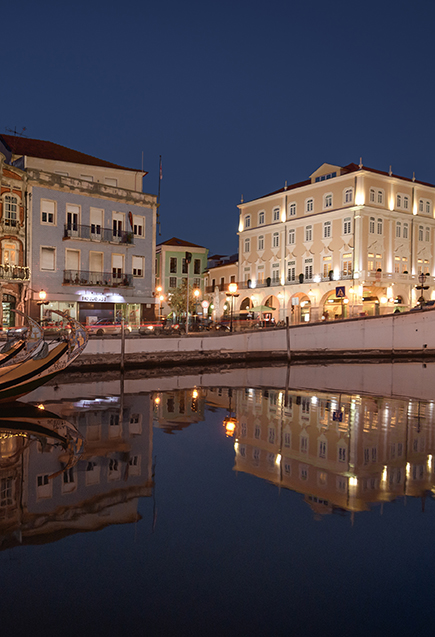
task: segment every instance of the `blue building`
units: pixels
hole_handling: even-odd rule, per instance
[[[154,316],[154,303],[156,196],[142,192],[142,182],[146,172],[117,165],[50,142],[6,135],[0,135],[0,149],[8,163],[23,170],[27,175],[26,212],[26,261],[30,271],[30,282],[27,292],[27,312],[39,320],[54,310],[64,311],[84,324],[96,322],[100,318],[119,318],[123,315],[131,325],[137,325],[142,320]],[[40,290],[46,291],[46,305],[38,306]]]

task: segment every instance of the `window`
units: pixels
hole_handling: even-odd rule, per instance
[[[353,189],[351,188],[349,188],[344,191],[344,203],[352,203],[353,199]]]
[[[337,172],[331,172],[331,173],[319,176],[315,178],[315,182],[319,182],[330,179],[336,177]]]
[[[199,259],[194,259],[194,274],[201,274],[201,260]]]
[[[308,242],[312,241],[312,226],[310,225],[305,227],[305,241]]]
[[[431,212],[431,202],[430,200],[426,200],[420,199],[419,202],[419,212],[430,214]]]
[[[428,242],[430,241],[430,229],[431,228],[427,227],[425,229],[425,241]]]
[[[380,235],[381,235],[383,231],[382,224],[382,219],[378,218],[377,223],[377,234]]]
[[[324,257],[323,258],[323,277],[325,278],[329,277],[329,273],[331,270],[332,258],[328,256]]]
[[[408,196],[404,196],[403,199],[403,208],[405,209],[409,209],[409,198]]]
[[[375,266],[376,270],[382,270],[382,255],[380,254],[376,254]]]
[[[65,265],[67,270],[73,273],[73,277],[77,277],[78,280],[78,276],[80,269],[80,252],[77,250],[66,249],[65,254]]]
[[[46,224],[55,225],[55,202],[43,199],[41,199],[41,223]]]
[[[193,281],[193,288],[198,289],[200,289],[201,285],[201,279],[199,278],[194,278]]]
[[[51,247],[40,247],[40,270],[46,270],[55,271],[55,248]]]
[[[400,238],[401,236],[401,222],[396,222],[396,238]]]
[[[93,182],[94,180],[93,176],[91,175],[80,174],[80,179],[85,180],[83,181]]]
[[[369,223],[369,232],[372,234],[376,233],[375,232],[375,218],[371,217],[370,216]]]
[[[338,461],[341,462],[346,462],[347,458],[346,457],[346,447],[340,446],[338,448]]]
[[[423,226],[419,226],[418,235],[418,239],[419,241],[423,241]]]
[[[425,210],[426,214],[430,214],[431,210],[431,203],[430,201],[426,201],[425,204]]]
[[[272,265],[272,282],[276,284],[277,282],[278,284],[280,280],[279,271],[279,263],[277,263]]]
[[[132,258],[132,270],[133,276],[138,277],[143,277],[144,275],[144,257],[134,256]]]
[[[177,273],[177,258],[175,257],[171,257],[170,260],[170,273]]]
[[[10,506],[14,503],[13,484],[14,484],[12,475],[1,479],[0,486],[0,507]]]
[[[101,230],[103,226],[104,213],[103,209],[90,208],[91,240],[101,240]]]
[[[182,258],[182,274],[188,274],[189,263],[186,260],[186,258]]]
[[[2,261],[3,265],[17,265],[17,259],[19,251],[19,247],[17,243],[13,242],[4,242],[2,248],[3,246],[2,255]]]
[[[4,199],[4,210],[3,219],[5,226],[16,227],[17,223],[17,219],[18,201],[17,197],[10,195],[6,195]]]
[[[280,208],[274,208],[273,211],[273,221],[275,222],[279,221]]]
[[[307,453],[308,451],[308,437],[305,435],[301,435],[300,440],[300,452],[303,453]]]
[[[259,225],[264,225],[265,221],[265,213],[266,212],[262,211],[260,212],[259,213],[259,217],[258,221]]]
[[[89,254],[89,269],[91,273],[97,273],[101,274],[103,271],[103,265],[104,261],[103,257],[103,253],[90,251]]]
[[[327,449],[327,445],[326,441],[319,440],[318,450],[318,454],[319,458],[326,458]]]
[[[245,220],[245,226],[244,224],[245,229],[250,228],[251,226],[251,219],[250,215],[246,215]]]
[[[246,252],[250,252],[250,239],[248,238],[246,238],[244,242],[244,251]]]
[[[258,238],[258,249],[259,251],[264,250],[264,236],[262,235],[261,234]]]
[[[289,204],[288,209],[288,215],[289,217],[296,216],[296,204],[297,203],[293,202]]]
[[[306,259],[304,263],[304,267],[305,271],[304,276],[305,274],[305,279],[310,280],[312,279],[313,273],[312,259]]]
[[[169,280],[169,287],[172,288],[176,288],[177,286],[177,278],[175,277],[170,277]]]
[[[264,265],[260,265],[258,266],[257,275],[257,283],[261,284],[264,283]]]
[[[105,177],[104,180],[105,185],[108,185],[113,187],[117,187],[118,183],[118,179],[114,178]]]
[[[324,198],[324,208],[332,208],[332,194],[326,194]]]
[[[288,233],[288,244],[290,245],[294,245],[295,243],[295,229],[290,229]]]
[[[310,199],[306,200],[306,205],[305,209],[307,213],[313,211],[314,201],[311,197]]]
[[[323,223],[323,238],[326,239],[331,237],[331,223],[330,221]]]
[[[369,199],[370,203],[374,203],[375,201],[375,196],[376,194],[374,189],[372,188],[371,187],[369,195]]]
[[[347,276],[352,274],[352,254],[343,254],[342,259],[342,268],[343,276]]]
[[[144,231],[144,218],[139,216],[134,216],[133,219],[133,233],[135,237],[143,238],[145,234]]]
[[[406,239],[408,238],[408,223],[404,223],[403,226],[403,238]]]
[[[78,227],[80,223],[80,206],[73,204],[66,204],[66,216],[67,228],[71,236],[72,235],[78,235]]]
[[[272,247],[274,248],[278,248],[279,246],[279,234],[280,233],[276,232],[274,234],[273,232],[272,243]]]
[[[400,257],[396,256],[395,259],[395,265],[394,263],[395,269],[395,273],[400,273]]]
[[[295,271],[296,273],[295,262],[296,261],[289,261],[287,265],[287,279],[290,283],[296,280]]]
[[[396,204],[397,208],[401,208],[402,206],[402,196],[398,194],[396,198]]]
[[[112,254],[112,276],[114,280],[118,279],[118,280],[122,279],[124,271],[124,255],[116,254]],[[120,282],[116,281],[118,283]]]
[[[351,218],[345,218],[343,222],[343,234],[346,235],[351,234]]]
[[[368,271],[374,271],[375,268],[374,253],[368,253],[368,257],[367,266]]]
[[[378,190],[377,196],[378,202],[378,204],[383,204],[384,200],[384,194],[382,190]]]

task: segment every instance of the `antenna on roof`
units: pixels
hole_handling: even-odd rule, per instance
[[[361,156],[360,159],[359,168],[362,169],[363,165],[362,158]]]
[[[241,203],[243,203],[244,202],[243,193],[241,196]]]
[[[413,174],[412,181],[415,182],[415,172],[413,172]]]
[[[5,130],[8,132],[14,134],[12,135],[26,137],[26,135],[24,135],[24,131],[26,131],[26,127],[23,127],[21,132],[19,132],[16,130],[16,126],[14,129],[11,129],[7,127],[5,127]]]
[[[392,167],[390,164],[389,171],[389,175],[392,176]]]
[[[284,190],[287,190],[287,179],[285,182]]]

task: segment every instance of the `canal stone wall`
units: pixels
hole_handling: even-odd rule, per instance
[[[347,361],[398,358],[406,359],[435,357],[435,310],[423,311],[318,323],[281,328],[248,331],[231,334],[209,333],[191,334],[174,337],[134,336],[125,339],[125,367],[162,366],[222,362],[246,362],[272,360],[311,361],[316,362]],[[112,337],[91,337],[85,351],[74,363],[73,368],[115,368],[121,365],[121,339]]]

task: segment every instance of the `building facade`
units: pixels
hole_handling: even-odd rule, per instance
[[[27,235],[26,218],[26,203],[27,177],[24,171],[5,163],[6,158],[4,154],[0,153],[0,286],[1,290],[0,319],[0,326],[6,328],[15,324],[15,317],[13,310],[24,310],[24,300],[29,278],[29,270],[27,263],[26,239]]]
[[[272,312],[277,321],[289,316],[294,323],[316,320],[385,313],[410,309],[422,293],[416,289],[421,273],[428,288],[426,299],[433,298],[435,223],[434,217],[435,187],[429,184],[365,167],[361,163],[341,167],[325,163],[305,181],[285,187],[266,196],[239,205],[239,288],[244,291],[238,298],[238,305],[267,305],[276,309]]]
[[[28,203],[27,220],[27,263],[30,270],[30,283],[26,294],[28,314],[39,319],[52,310],[64,311],[84,324],[94,322],[101,318],[125,318],[133,325],[154,314],[153,286],[154,282],[156,197],[142,192],[142,182],[145,172],[115,165],[49,142],[2,135],[0,139],[0,149],[5,155],[11,169],[19,168],[25,174]],[[40,290],[47,292],[46,305],[38,306]]]
[[[173,237],[173,238],[161,243],[156,246],[156,287],[155,291],[156,299],[162,298],[160,304],[160,308],[161,312],[166,314],[170,309],[167,303],[168,295],[173,290],[181,285],[183,281],[187,279],[190,286],[200,291],[198,301],[200,302],[204,299],[205,285],[204,274],[207,268],[207,261],[208,249],[190,242]],[[186,260],[186,253],[190,253],[190,264]]]

